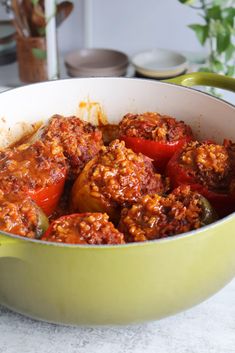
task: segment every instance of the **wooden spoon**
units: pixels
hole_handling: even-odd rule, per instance
[[[27,33],[29,37],[31,33],[30,32],[30,27],[28,21],[27,15],[24,10],[22,6],[22,2],[23,1],[19,1],[21,2],[18,6],[19,8],[19,12],[21,19],[21,21],[26,32],[27,32]]]
[[[41,28],[46,26],[46,20],[44,10],[40,4],[36,4],[35,6],[34,4],[32,15],[32,21],[35,26]]]
[[[12,0],[11,3],[11,7],[14,14],[14,19],[13,21],[17,31],[18,35],[26,37],[30,37],[29,36],[28,28],[26,28],[24,23],[23,23],[20,11],[20,6],[17,0]]]
[[[27,18],[30,27],[31,35],[34,36],[40,36],[44,34],[40,34],[40,29],[45,28],[46,24],[45,16],[44,13],[43,4],[40,2],[35,5],[34,6],[31,0],[22,0],[22,7]]]
[[[46,26],[46,21],[44,9],[44,0],[41,0],[36,4],[34,6],[31,0],[21,0],[21,4],[22,12],[24,12],[24,17],[26,18],[31,36],[44,36],[45,34],[43,30]],[[73,3],[70,1],[63,1],[57,5],[56,12],[56,27],[60,26],[63,21],[69,16],[72,11],[74,7]],[[12,1],[18,1],[14,0]]]
[[[63,1],[57,5],[56,22],[57,27],[60,26],[63,21],[70,15],[73,10],[74,6],[72,2],[68,1]]]

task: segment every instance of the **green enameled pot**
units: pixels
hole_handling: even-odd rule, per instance
[[[82,325],[126,324],[159,319],[189,308],[201,302],[218,291],[232,279],[235,274],[235,213],[202,229],[173,237],[154,241],[115,246],[89,246],[56,244],[27,239],[2,233],[0,237],[0,303],[16,311],[37,319],[63,324]],[[125,113],[130,112],[135,113],[147,111],[155,111],[174,116],[190,124],[197,136],[215,139],[220,143],[224,137],[235,140],[235,109],[232,105],[204,93],[170,83],[139,79],[115,78],[89,78],[64,80],[35,84],[0,93],[0,140],[2,145],[7,144],[28,129],[31,123],[49,118],[54,113],[66,115],[83,114],[78,103],[85,100],[99,102],[110,122],[118,122]],[[212,84],[235,91],[235,80],[211,74],[190,74],[174,80],[178,84]],[[95,119],[88,114],[86,118]]]

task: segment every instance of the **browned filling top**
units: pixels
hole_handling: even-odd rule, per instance
[[[118,231],[111,222],[108,221],[108,215],[100,213],[85,213],[83,214],[75,214],[68,216],[62,217],[55,221],[52,225],[49,234],[46,233],[41,240],[46,240],[54,242],[60,242],[74,244],[124,244],[124,238],[123,234]]]
[[[31,198],[26,196],[22,193],[11,193],[5,196],[2,190],[0,190],[0,227],[1,231],[3,231],[22,236],[30,238],[35,238],[38,231],[39,213],[38,207],[36,205],[31,199]]]
[[[68,164],[69,170],[69,176],[71,179],[75,179],[84,167],[86,163],[96,155],[100,149],[102,144],[102,133],[94,126],[74,116],[70,117],[63,117],[59,115],[54,115],[50,120],[48,125],[45,127],[41,137],[43,141],[49,141],[57,144],[62,148]]]
[[[156,239],[183,233],[198,228],[202,225],[201,219],[203,212],[200,195],[194,192],[190,191],[190,187],[186,186],[178,188],[172,193],[165,197],[156,194],[143,196],[137,203],[133,205],[131,209],[124,209],[122,212],[119,228],[125,235],[126,242],[135,242]]]
[[[131,149],[127,149],[123,141],[115,140],[107,147],[102,147],[102,150],[96,158],[89,172],[88,177],[91,187],[91,192],[98,194],[104,197],[114,201],[121,205],[132,203],[139,199],[143,194],[156,192],[159,193],[163,193],[166,187],[163,179],[160,174],[155,174],[152,164],[150,159],[141,154],[134,153]]]
[[[120,136],[126,136],[137,137],[155,141],[168,142],[173,142],[183,138],[186,136],[192,136],[191,128],[182,121],[177,121],[173,118],[168,116],[164,116],[157,113],[147,112],[142,114],[126,114],[122,120],[119,124],[120,130]]]
[[[200,142],[191,142],[184,148],[181,154],[180,161],[189,171],[193,175],[197,178],[198,182],[204,184],[207,188],[218,189],[222,189],[227,187],[230,181],[231,171],[231,159],[227,149],[225,146],[212,143]]]
[[[57,144],[51,143],[46,144],[41,141],[37,141],[31,145],[25,144],[11,149],[7,149],[0,152],[0,188],[6,192],[6,193],[14,191],[33,189],[44,187],[55,183],[64,177],[66,169],[65,159],[61,148]]]
[[[156,174],[151,159],[141,154],[137,154],[125,147],[125,143],[114,138],[124,135],[162,142],[173,142],[192,134],[191,128],[181,121],[177,121],[173,118],[155,113],[144,113],[142,114],[126,114],[119,126],[108,125],[99,129],[73,116],[68,118],[56,115],[50,119],[48,125],[41,129],[41,135],[29,136],[24,140],[4,150],[0,150],[0,230],[19,235],[39,239],[48,226],[48,221],[43,213],[28,195],[42,188],[46,195],[45,202],[58,194],[49,195],[47,187],[64,181],[65,176],[69,177],[59,204],[50,219],[51,223],[50,229],[43,236],[43,240],[73,244],[119,244],[156,239],[186,232],[200,227],[206,224],[205,218],[206,208],[210,223],[214,216],[202,196],[190,190],[190,186],[181,186],[167,196],[169,180],[160,174]],[[228,193],[233,201],[235,190],[235,145],[226,140],[223,145],[206,142],[189,142],[177,156],[177,168],[184,178],[182,168],[195,184],[200,183],[210,189]],[[87,213],[68,215],[71,211],[70,205],[74,207],[72,212],[83,211]],[[114,224],[110,222],[106,213],[96,212],[107,212]],[[119,231],[113,225],[119,223]],[[103,140],[106,145],[111,141],[110,145],[104,147]],[[78,175],[77,182],[73,182]]]

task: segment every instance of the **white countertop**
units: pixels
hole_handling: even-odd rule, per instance
[[[87,328],[58,326],[32,320],[8,310],[0,306],[0,353],[97,353],[211,353],[235,353],[235,279],[230,284],[209,300],[191,310],[163,320],[140,325],[120,327]],[[19,84],[17,77],[17,66],[13,64],[0,68],[0,86],[14,86]],[[230,101],[234,103],[235,95],[230,95]]]
[[[235,279],[230,284],[213,297],[200,305],[188,311],[163,320],[139,325],[120,327],[87,328],[77,327],[67,327],[35,321],[14,313],[0,306],[0,353],[235,353]]]

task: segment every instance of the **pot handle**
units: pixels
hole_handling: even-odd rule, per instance
[[[207,86],[219,88],[235,92],[235,79],[230,77],[213,73],[198,72],[195,72],[191,73],[176,77],[171,79],[165,80],[163,81],[165,82],[172,83],[180,85],[189,87],[194,86]]]
[[[16,239],[8,237],[9,236],[3,236],[1,233],[0,236],[0,259],[6,257],[18,257],[16,252],[18,247],[16,246],[18,243]]]

